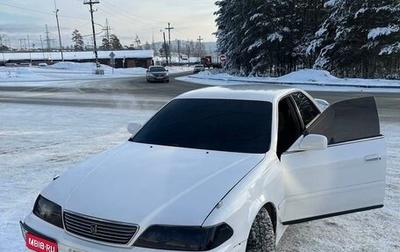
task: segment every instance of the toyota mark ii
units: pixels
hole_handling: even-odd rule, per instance
[[[312,97],[301,89],[277,86],[239,86],[206,88],[188,92],[173,99],[162,108],[143,126],[130,122],[128,129],[132,136],[124,143],[100,154],[67,171],[50,183],[38,196],[32,210],[20,224],[27,248],[36,251],[84,252],[100,251],[125,252],[179,251],[248,252],[273,251],[288,225],[322,218],[383,207],[385,188],[386,150],[384,137],[380,132],[377,109],[373,96],[341,101],[331,105]]]

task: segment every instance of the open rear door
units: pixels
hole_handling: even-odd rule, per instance
[[[279,207],[283,224],[292,224],[310,220],[382,207],[385,193],[386,157],[386,146],[384,136],[380,134],[379,120],[374,97],[367,97],[342,101],[334,104],[328,108],[308,127],[305,135],[310,134],[324,135],[328,140],[328,148],[316,150],[301,150],[298,146],[304,136],[301,136],[291,148],[283,154],[281,159],[285,184],[285,199]]]

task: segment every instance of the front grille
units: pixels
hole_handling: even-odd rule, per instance
[[[120,245],[127,245],[131,240],[135,234],[139,226],[130,224],[110,221],[108,220],[104,220],[82,215],[70,212],[64,212],[64,221],[65,227],[67,231],[78,236],[102,242],[111,244]]]

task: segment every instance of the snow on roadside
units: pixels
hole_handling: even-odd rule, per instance
[[[361,92],[365,91],[374,92],[400,92],[400,80],[367,79],[347,78],[339,78],[332,76],[329,72],[321,70],[303,69],[278,78],[270,77],[240,77],[221,72],[218,70],[208,70],[195,74],[177,78],[188,82],[210,85],[231,85],[247,83],[275,83],[292,85],[309,90],[323,90],[348,91],[356,91]],[[87,80],[106,78],[127,78],[143,76],[147,73],[145,68],[122,68],[114,69],[106,65],[101,65],[100,69],[104,70],[104,75],[98,75],[94,74],[96,67],[94,63],[60,62],[50,66],[40,67],[0,67],[0,85],[12,83],[16,84],[25,85],[30,82],[45,81],[51,82],[56,81]],[[183,67],[167,67],[170,73],[189,72],[193,70],[193,67]],[[54,83],[47,83],[51,85]]]
[[[105,65],[101,65],[97,69],[95,63],[85,63],[63,62],[59,62],[55,64],[47,66],[23,67],[0,67],[0,83],[8,83],[23,82],[48,81],[56,81],[85,80],[112,78],[134,77],[145,76],[146,72],[145,68],[138,67],[134,68],[115,68]],[[192,71],[192,67],[167,67],[170,73],[187,72]],[[103,74],[95,74],[99,69],[105,73]]]
[[[365,91],[376,92],[400,92],[400,80],[367,79],[349,78],[339,78],[332,76],[329,72],[321,70],[304,69],[279,77],[240,77],[218,72],[213,70],[207,70],[197,74],[178,78],[178,79],[189,82],[201,84],[216,85],[231,85],[249,83],[271,83],[292,85],[309,90],[324,90],[347,91],[356,91],[361,92]]]

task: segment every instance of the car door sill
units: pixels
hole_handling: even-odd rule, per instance
[[[378,205],[362,208],[345,211],[334,213],[317,216],[296,220],[282,222],[283,225],[288,225],[297,224],[310,221],[315,220],[332,217],[342,215],[347,214],[364,211],[371,210],[379,208],[381,208],[385,205],[381,204],[379,205]]]

